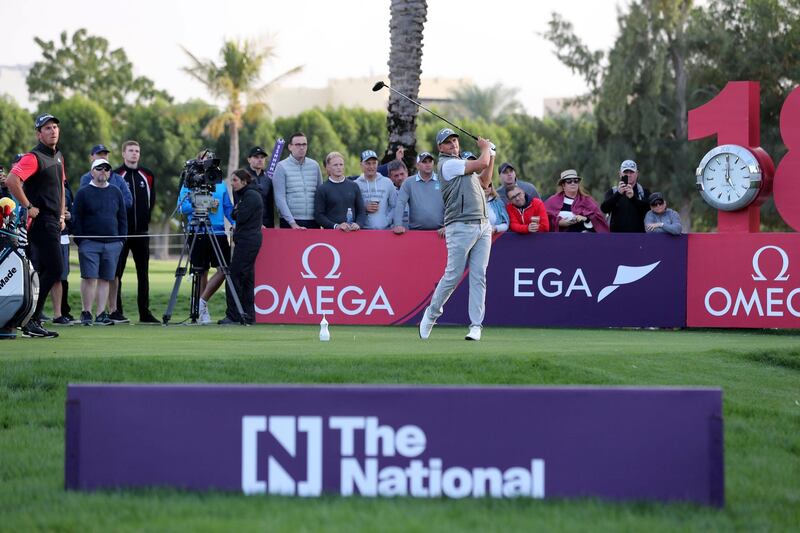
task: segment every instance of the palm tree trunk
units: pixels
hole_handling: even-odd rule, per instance
[[[228,123],[230,140],[229,147],[229,156],[226,175],[228,176],[239,168],[239,129],[235,123],[232,121]]]
[[[420,83],[424,25],[427,14],[427,0],[391,0],[390,36],[391,46],[388,64],[390,85],[412,99],[418,99]],[[390,91],[387,121],[387,128],[389,135],[389,150],[393,152],[399,144],[407,148],[405,154],[406,164],[412,167],[416,157],[416,122],[418,107],[395,93]]]

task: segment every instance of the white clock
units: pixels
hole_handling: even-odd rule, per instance
[[[716,147],[707,153],[702,159],[696,171],[697,188],[705,201],[714,208],[725,211],[735,211],[746,207],[756,199],[762,187],[763,181],[763,174],[762,169],[755,155],[749,149],[736,145],[729,144]]]

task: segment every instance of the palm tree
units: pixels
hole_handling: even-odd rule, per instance
[[[302,70],[302,66],[295,67],[260,86],[261,71],[264,65],[274,57],[274,46],[266,42],[249,39],[247,40],[225,40],[220,53],[220,64],[215,63],[211,60],[201,60],[183,47],[184,52],[190,57],[191,66],[182,68],[186,73],[203,84],[215,99],[224,99],[227,103],[221,113],[210,120],[203,133],[218,139],[227,128],[230,138],[230,147],[228,165],[228,174],[239,167],[239,131],[245,118],[249,121],[263,116],[270,111],[265,99],[270,89],[280,80]]]
[[[427,14],[427,0],[392,0],[390,8],[391,17],[390,24],[390,55],[388,63],[390,85],[410,98],[418,100],[421,72],[423,30]],[[399,144],[409,148],[406,152],[407,164],[415,157],[417,106],[399,96],[395,92],[390,92],[387,120],[387,129],[389,133],[389,150],[394,152]]]
[[[493,86],[483,89],[475,85],[468,85],[451,91],[453,102],[464,117],[476,119],[480,118],[488,122],[494,122],[503,117],[511,114],[523,112],[523,107],[516,97],[518,89],[504,87],[499,83]]]

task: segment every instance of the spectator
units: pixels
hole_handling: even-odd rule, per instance
[[[427,152],[419,153],[418,174],[404,181],[398,194],[397,204],[394,211],[393,230],[394,234],[402,234],[406,232],[406,226],[404,219],[407,209],[407,227],[412,230],[437,230],[440,236],[444,237],[444,206],[439,179],[433,171],[433,156]]]
[[[496,191],[498,195],[504,203],[508,204],[508,190],[511,185],[517,185],[523,190],[528,197],[540,199],[540,195],[533,184],[518,179],[514,168],[509,162],[505,162],[499,167],[499,171],[501,186]]]
[[[479,159],[477,157],[473,152],[469,151],[463,151],[460,157],[465,160],[475,160]]]
[[[522,188],[516,185],[512,185],[507,188],[507,195],[509,202],[505,207],[509,216],[509,226],[512,231],[523,234],[540,232],[544,233],[549,231],[549,222],[546,210],[542,201],[538,198],[529,197]]]
[[[493,233],[501,233],[507,231],[509,227],[509,216],[505,205],[499,197],[497,193],[494,189],[493,184],[489,183],[484,189],[484,193],[486,198],[489,223],[491,224]]]
[[[132,194],[125,180],[116,172],[112,171],[108,184],[118,187],[122,193],[126,209],[132,208]],[[110,161],[109,152],[108,148],[102,144],[97,144],[90,150],[89,161],[90,163],[97,159],[103,159]],[[91,171],[83,175],[80,179],[79,189],[89,184],[92,179]]]
[[[647,201],[650,192],[638,182],[639,173],[637,164],[632,160],[624,160],[620,166],[620,182],[614,187],[606,192],[604,201],[601,205],[601,210],[610,216],[610,232],[644,232],[644,218],[649,209]]]
[[[315,160],[306,157],[308,146],[308,142],[305,134],[296,131],[290,138],[288,146],[290,155],[278,164],[273,179],[275,202],[281,216],[280,227],[297,229],[318,228],[319,226],[315,220],[315,193],[318,187],[322,182],[322,177],[319,165]]]
[[[129,236],[124,242],[117,266],[117,281],[110,286],[109,299],[109,318],[117,323],[129,321],[124,315],[121,295],[122,291],[121,281],[130,251],[133,255],[137,276],[137,304],[139,315],[139,323],[144,324],[157,325],[161,322],[153,316],[149,308],[149,262],[150,254],[149,223],[155,203],[155,178],[153,172],[139,165],[141,153],[139,142],[130,140],[122,144],[123,165],[115,170],[125,181],[132,195],[132,206],[127,211],[127,225]]]
[[[115,276],[124,238],[127,233],[127,225],[128,219],[121,191],[108,183],[112,165],[105,159],[95,159],[92,164],[92,180],[89,185],[80,189],[76,195],[74,206],[74,229],[79,250],[79,259],[81,274],[81,292],[82,310],[80,320],[82,325],[92,325],[92,306],[97,300],[95,325],[114,325],[105,309],[109,293],[109,287]]]
[[[407,165],[401,160],[395,160],[387,164],[386,167],[388,174],[385,174],[392,182],[396,190],[400,189],[403,183],[409,177]]]
[[[595,200],[588,194],[581,184],[581,179],[574,169],[568,169],[561,173],[557,183],[557,193],[546,200],[545,205],[549,219],[551,230],[555,232],[589,232],[606,233],[610,230],[604,216]]]
[[[665,200],[663,196],[660,192],[654,192],[649,197],[650,210],[646,215],[644,221],[646,232],[651,233],[667,233],[673,235],[679,235],[683,232],[679,214],[673,210],[668,208]]]
[[[248,158],[248,166],[244,169],[253,176],[254,182],[260,190],[264,207],[262,225],[267,228],[274,228],[274,189],[272,180],[265,172],[267,158],[268,154],[259,146],[251,148]]]
[[[54,284],[60,277],[63,269],[60,242],[60,233],[65,226],[65,197],[64,184],[67,180],[64,159],[58,147],[60,136],[60,120],[51,114],[43,113],[36,117],[34,124],[39,143],[28,153],[23,155],[14,165],[5,182],[11,195],[17,199],[17,204],[27,209],[30,226],[27,234],[30,257],[35,270],[39,276],[39,297],[30,320],[22,329],[23,336],[50,338],[57,337],[58,333],[46,329],[41,325],[42,311],[48,294]]]
[[[6,181],[7,177],[5,167],[0,164],[0,198],[10,197],[11,196],[6,185]]]
[[[112,171],[108,183],[119,188],[123,196],[126,209],[130,210],[132,207],[132,194],[125,180],[116,172]],[[109,300],[112,312],[109,313],[110,319],[116,323],[129,323],[128,319],[118,311],[114,311],[116,308],[116,298],[117,290],[115,281],[111,288],[111,297]],[[102,144],[97,144],[90,150],[89,159],[90,164],[97,159],[103,159],[110,161],[108,148]],[[92,179],[92,174],[90,170],[80,178],[80,182],[79,189],[88,185]]]
[[[392,218],[397,199],[397,193],[393,183],[390,179],[377,173],[377,166],[378,162],[377,155],[373,150],[364,150],[361,155],[361,163],[362,173],[354,182],[359,188],[365,204],[365,209],[367,214],[364,229],[375,229],[380,230],[389,228],[392,222]]]
[[[325,167],[329,178],[317,189],[315,201],[315,215],[317,223],[324,229],[337,229],[345,232],[358,231],[365,223],[366,215],[360,187],[351,180],[346,179],[344,173],[344,156],[337,152],[330,152],[325,159]]]
[[[208,302],[225,280],[225,276],[205,228],[192,226],[194,214],[190,190],[184,185],[180,190],[178,198],[178,207],[182,215],[188,216],[188,224],[197,235],[190,260],[195,274],[199,276],[200,299],[198,309],[199,313],[198,320],[200,324],[210,324],[212,320],[208,308]],[[219,182],[215,187],[213,194],[213,204],[207,215],[212,233],[211,237],[215,239],[224,261],[229,265],[231,261],[231,249],[228,240],[225,227],[225,219],[233,223],[232,215],[233,207],[225,182]],[[212,266],[217,269],[213,276],[208,280],[208,272]],[[208,155],[208,151],[203,151],[198,159],[202,159]],[[256,179],[251,172],[247,170],[253,178],[255,184]]]
[[[62,256],[62,270],[60,280],[54,283],[50,293],[53,306],[53,317],[52,324],[55,326],[71,326],[75,320],[71,314],[71,308],[68,301],[69,286],[68,279],[70,269],[69,260],[70,251],[69,240],[69,234],[73,232],[72,227],[73,195],[68,181],[64,182],[65,194],[65,226],[61,233],[60,240]]]
[[[263,200],[260,190],[254,182],[251,174],[243,169],[238,169],[229,178],[237,201],[231,217],[236,221],[233,234],[234,247],[230,267],[231,279],[244,313],[240,314],[236,306],[232,291],[227,291],[227,305],[226,316],[218,322],[220,325],[251,324],[255,323],[254,290],[254,266],[262,241]]]
[[[397,161],[403,162],[403,160],[405,153],[405,147],[399,144],[393,154],[390,148],[387,150],[380,164],[377,168],[377,172],[382,175],[389,177],[389,166],[392,162]],[[399,185],[395,186],[399,189]]]

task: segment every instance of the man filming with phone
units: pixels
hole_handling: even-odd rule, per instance
[[[617,185],[606,192],[604,200],[601,206],[601,210],[610,216],[610,231],[616,233],[628,232],[633,233],[637,232],[645,233],[644,218],[649,210],[648,198],[651,193],[638,182],[639,171],[636,162],[632,160],[626,160],[621,163],[619,173],[619,181]]]

